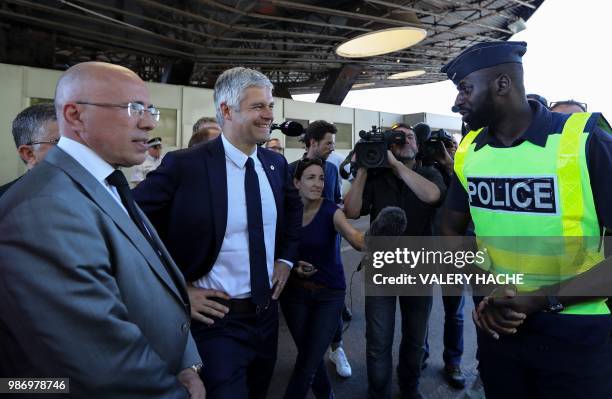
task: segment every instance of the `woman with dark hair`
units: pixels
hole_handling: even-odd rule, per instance
[[[344,304],[346,286],[343,266],[336,250],[338,233],[343,236],[354,248],[361,251],[364,247],[364,234],[351,226],[340,208],[330,200],[321,197],[324,185],[324,177],[323,162],[319,159],[301,159],[296,166],[294,176],[294,183],[299,192],[304,208],[299,251],[300,261],[294,266],[287,286],[281,298],[281,307],[290,331],[298,350],[295,366],[284,397],[288,399],[296,399],[305,398],[311,386],[317,399],[334,397],[333,392],[323,362],[323,357],[334,336]]]

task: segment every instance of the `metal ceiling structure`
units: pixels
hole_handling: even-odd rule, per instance
[[[350,88],[402,86],[436,82],[447,78],[439,72],[440,67],[468,46],[480,41],[507,40],[516,30],[516,21],[526,21],[544,0],[494,0],[472,1],[444,0],[266,0],[262,1],[224,0],[0,0],[0,62],[58,69],[64,69],[76,63],[89,60],[102,60],[124,65],[136,71],[145,80],[211,88],[221,71],[234,66],[246,66],[258,69],[271,78],[278,90],[274,94],[286,97],[292,94],[324,91],[318,101],[340,103]],[[387,55],[358,59],[337,57],[334,50],[340,43],[363,33],[399,26],[412,26],[427,29],[427,37],[414,47]],[[400,80],[387,80],[391,74],[421,68],[427,73],[418,77]]]

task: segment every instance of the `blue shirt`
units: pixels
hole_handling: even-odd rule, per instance
[[[323,199],[320,207],[310,223],[300,229],[299,259],[313,265],[318,271],[309,278],[309,280],[326,286],[333,289],[346,289],[345,277],[343,267],[338,255],[337,245],[339,234],[336,232],[333,220],[334,213],[339,209],[338,206],[328,199]]]

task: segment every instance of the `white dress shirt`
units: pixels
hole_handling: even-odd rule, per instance
[[[199,287],[224,291],[232,298],[246,298],[251,296],[249,246],[245,185],[246,162],[249,157],[253,159],[256,173],[258,177],[262,206],[262,215],[267,267],[270,284],[274,268],[275,243],[277,212],[275,200],[272,189],[262,165],[257,156],[257,150],[248,156],[232,145],[222,133],[221,137],[225,154],[228,208],[226,228],[220,252],[212,269],[208,274],[198,280],[193,284]]]
[[[62,136],[56,145],[73,158],[101,184],[127,214],[127,211],[122,203],[119,195],[115,187],[111,186],[106,180],[109,175],[115,171],[115,169],[90,148],[72,139]]]

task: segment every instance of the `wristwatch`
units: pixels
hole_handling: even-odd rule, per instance
[[[557,313],[563,310],[564,308],[563,304],[561,304],[557,296],[550,296],[546,295],[547,304],[543,311],[545,312],[552,313]]]
[[[197,363],[191,366],[190,365],[190,369],[192,369],[195,373],[199,375],[203,367],[203,364],[201,363]]]

